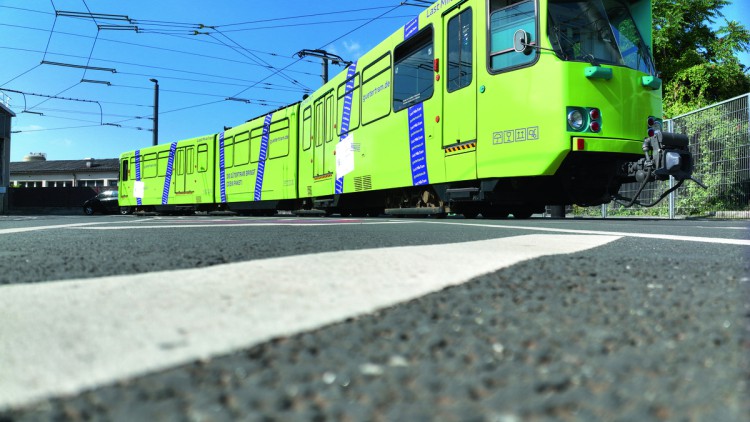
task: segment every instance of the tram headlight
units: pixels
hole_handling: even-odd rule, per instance
[[[582,110],[577,108],[569,109],[567,119],[570,130],[571,129],[574,131],[581,131],[584,127],[586,123],[584,118],[584,114]]]

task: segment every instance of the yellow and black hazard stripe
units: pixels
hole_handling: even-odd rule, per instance
[[[316,176],[314,176],[314,180],[317,181],[324,180],[332,177],[333,173],[329,173],[331,172],[324,174]]]
[[[475,149],[476,147],[476,141],[472,141],[467,143],[454,145],[455,146],[444,147],[445,152],[446,154],[458,152],[463,152],[471,149]]]

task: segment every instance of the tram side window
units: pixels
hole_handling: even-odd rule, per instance
[[[472,39],[472,9],[467,10],[452,18],[448,24],[448,38],[447,42],[448,48],[448,67],[447,71],[448,75],[447,88],[449,92],[455,91],[471,85],[472,79],[473,52]]]
[[[389,115],[391,110],[391,57],[390,53],[386,53],[374,62],[365,66],[362,72],[361,124],[366,125],[376,121]]]
[[[289,137],[290,133],[289,126],[289,119],[285,119],[278,122],[274,122],[269,129],[270,130],[268,144],[268,158],[273,159],[283,157],[289,155]]]
[[[505,2],[493,2],[493,4],[502,7],[493,11],[490,17],[490,53],[491,69],[496,72],[529,64],[535,60],[537,56],[536,51],[528,55],[516,52],[513,47],[513,41],[515,32],[521,29],[525,30],[530,36],[530,43],[538,45],[536,30],[535,7],[533,0],[519,2],[509,1]],[[503,3],[508,5],[502,8]]]
[[[157,176],[157,165],[156,154],[152,153],[148,154],[145,154],[142,159],[141,170],[142,174],[142,178],[146,179],[147,178],[152,178]]]
[[[243,165],[248,164],[250,156],[250,147],[249,132],[244,132],[239,134],[234,137],[234,147],[235,145],[234,155],[235,165]]]
[[[208,148],[207,144],[199,144],[198,147],[197,162],[198,160],[198,172],[206,172],[208,168]]]
[[[250,132],[250,163],[256,163],[260,161],[260,155],[262,143],[263,128],[262,126],[254,129]],[[267,153],[266,156],[267,159]]]
[[[169,151],[162,151],[158,153],[157,159],[158,175],[159,177],[166,176],[167,170],[168,165]]]
[[[315,137],[315,146],[320,147],[323,143],[325,135],[325,110],[324,101],[325,100],[321,99],[315,102]]]
[[[393,109],[399,111],[426,100],[431,97],[434,91],[434,66],[433,31],[431,26],[426,28],[395,49],[394,58]]]
[[[224,167],[227,168],[233,167],[234,163],[234,137],[226,137],[224,140]]]
[[[337,108],[337,120],[341,125],[339,128],[339,135],[343,135],[358,128],[359,127],[360,105],[360,81],[359,72],[350,79],[339,85],[338,90],[338,102],[342,105]],[[345,109],[348,97],[350,105],[348,112],[348,125],[344,123],[344,118],[346,113]],[[347,89],[347,84],[351,86],[351,89]]]
[[[332,141],[333,137],[334,129],[334,118],[335,112],[333,102],[333,94],[329,94],[326,99],[326,128],[325,141],[328,142]]]
[[[193,174],[194,172],[195,148],[191,146],[187,148],[186,169],[187,174]]]
[[[121,165],[122,166],[121,173],[121,179],[124,183],[124,181],[128,181],[129,175],[129,162],[126,158],[125,160],[122,160]]]
[[[176,150],[176,154],[174,159],[173,168],[173,172],[178,175],[185,175],[185,147],[181,147]]]
[[[312,121],[312,109],[308,105],[303,112],[302,138],[302,144],[303,150],[308,150],[311,146],[312,135],[311,131]]]

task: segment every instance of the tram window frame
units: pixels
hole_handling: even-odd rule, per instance
[[[250,131],[250,163],[253,164],[260,162],[260,156],[261,144],[263,129],[262,125],[255,128]]]
[[[193,174],[195,166],[193,165],[195,153],[195,147],[193,146],[188,146],[187,148],[186,163],[186,168],[187,174]]]
[[[173,166],[173,174],[181,176],[185,175],[185,161],[186,147],[180,147],[176,149]]]
[[[205,142],[198,145],[197,152],[197,157],[198,173],[208,172],[208,146]]]
[[[531,40],[531,45],[535,46],[539,46],[540,30],[540,21],[538,0],[494,0],[487,3],[488,11],[488,16],[486,29],[487,35],[487,59],[486,64],[488,72],[493,75],[516,70],[535,65],[539,60],[540,56],[538,48],[533,48],[533,51],[528,56],[515,51],[513,47],[513,33],[519,29],[523,29],[520,24],[514,26],[513,30],[503,38],[503,44],[510,46],[500,50],[493,51],[492,24],[493,15],[499,12],[508,11],[513,7],[523,3],[529,3],[533,5],[534,9],[534,15],[532,25],[533,32],[528,30]],[[495,57],[504,56],[508,54],[514,54],[523,57],[530,57],[530,59],[517,63],[512,63],[506,66],[493,67],[493,61]],[[497,7],[501,2],[506,4],[501,7]]]
[[[446,87],[448,92],[454,92],[470,86],[473,82],[474,78],[473,70],[474,62],[474,36],[473,9],[469,7],[449,20],[447,31],[447,53],[446,76],[447,74]],[[468,25],[469,40],[468,47],[463,43],[463,37],[467,25]],[[452,47],[455,48],[458,58],[457,62],[451,59]],[[465,75],[460,74],[464,68],[468,68],[468,73]],[[464,55],[468,53],[468,62],[464,64]],[[469,20],[465,25],[464,20]],[[455,24],[456,28],[451,27]],[[468,76],[468,80],[464,79]]]
[[[157,176],[157,170],[156,153],[149,153],[141,156],[141,179],[154,178]]]
[[[124,183],[125,182],[129,180],[129,160],[126,158],[121,161],[121,179]]]
[[[362,83],[361,88],[362,92],[360,105],[361,121],[361,125],[365,126],[380,120],[390,115],[392,107],[392,56],[390,50],[385,53],[363,68],[362,73]],[[374,97],[384,91],[388,92],[388,99],[386,100]],[[376,100],[383,103],[385,105],[365,106]],[[383,74],[385,81],[380,82]]]
[[[333,133],[337,131],[334,129],[335,121],[335,117],[336,113],[334,103],[334,96],[332,91],[326,95],[325,104],[325,142],[328,143],[333,140]]]
[[[269,137],[267,151],[267,157],[266,161],[285,157],[289,155],[289,145],[291,132],[290,131],[290,122],[289,118],[285,118],[271,123],[269,127]],[[285,132],[286,136],[285,142],[279,141],[271,143],[275,139],[273,134],[277,134],[280,132]],[[282,148],[278,151],[280,147],[278,145],[283,142],[284,148]]]
[[[161,177],[165,177],[167,172],[169,155],[171,153],[168,151],[160,151],[157,155],[157,176]]]
[[[360,72],[356,72],[352,77],[340,84],[337,90],[338,101],[342,106],[337,108],[337,122],[341,122],[338,132],[339,136],[343,136],[352,131],[356,130],[360,126],[361,96],[361,83]],[[343,107],[345,97],[351,93],[352,95],[349,126],[347,131],[343,131]],[[352,80],[354,80],[354,84],[352,90],[347,90],[346,87],[347,83]]]
[[[234,166],[234,136],[230,136],[228,137],[225,135],[223,147],[224,151],[224,168],[226,169],[230,168]]]
[[[314,117],[315,121],[313,126],[315,129],[314,140],[315,148],[320,147],[323,145],[325,138],[325,101],[324,97],[320,97],[314,104],[315,108]]]
[[[235,166],[245,165],[249,163],[250,157],[250,139],[248,130],[234,135],[234,150]]]
[[[417,33],[399,45],[394,50],[392,105],[394,112],[398,112],[424,102],[433,97],[435,90],[434,66],[435,52],[434,30],[432,25],[428,25]],[[420,90],[420,83],[416,82],[416,89],[407,86],[415,84],[408,80],[416,76],[399,73],[399,65],[406,71],[417,69],[416,77],[418,81],[428,82],[428,87]],[[426,67],[422,67],[418,62],[416,67],[411,63],[417,55],[426,51],[430,58],[429,62]],[[409,87],[403,92],[413,94],[403,99],[397,99],[396,94],[401,87]]]
[[[302,147],[303,151],[309,150],[312,145],[312,106],[307,106],[303,111],[302,134]]]

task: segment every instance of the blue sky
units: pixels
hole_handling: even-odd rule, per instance
[[[28,95],[5,91],[15,114],[10,160],[19,161],[29,153],[46,153],[49,160],[117,157],[122,152],[152,145],[153,77],[159,81],[160,91],[159,143],[164,143],[217,132],[301,99],[305,92],[321,86],[319,58],[297,59],[298,50],[323,48],[348,60],[355,60],[422,10],[418,7],[400,5],[401,0],[372,0],[365,2],[345,2],[334,0],[297,0],[262,2],[247,0],[208,1],[181,0],[0,0],[0,87],[23,92]],[[727,17],[749,25],[748,12],[736,2],[723,11]],[[111,20],[125,14],[140,30],[98,29],[97,25],[131,25],[123,20]],[[48,64],[41,61],[116,70],[92,70]],[[67,12],[95,14],[99,19],[64,16]],[[750,66],[750,54],[741,56],[745,64]],[[331,76],[344,68],[331,66]],[[251,102],[226,101],[231,96]],[[285,68],[282,74],[268,68]],[[200,28],[200,24],[216,28]]]
[[[301,99],[303,94],[321,86],[321,60],[316,58],[298,59],[294,54],[300,50],[324,48],[349,60],[356,59],[421,11],[419,7],[399,6],[401,0],[373,0],[366,2],[344,2],[332,0],[263,2],[263,8],[252,7],[260,2],[245,0],[228,0],[205,2],[181,0],[0,0],[0,87],[35,94],[63,97],[67,100],[5,92],[15,113],[12,140],[11,161],[19,161],[30,152],[46,153],[49,160],[118,157],[121,152],[151,146],[154,84],[149,79],[158,79],[160,88],[159,142],[164,143],[217,132]],[[128,16],[141,30],[97,30],[97,25],[131,25],[125,21],[56,16],[55,10],[59,11]],[[40,65],[42,61],[115,69],[117,73],[46,64]],[[382,15],[379,19],[348,35],[350,31]],[[275,76],[269,65],[287,70]],[[330,66],[331,76],[341,71],[344,67]],[[225,101],[229,97],[246,99],[252,102]],[[347,13],[332,13],[357,9],[366,9]],[[199,24],[217,27],[200,29]]]

